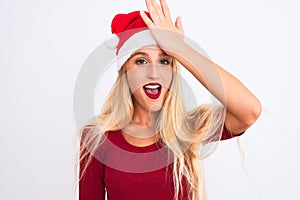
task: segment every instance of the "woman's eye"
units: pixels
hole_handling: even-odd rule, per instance
[[[137,59],[135,63],[138,65],[143,65],[148,63],[147,60],[143,59]]]
[[[170,64],[170,61],[167,59],[162,59],[160,62],[161,64],[168,65]]]

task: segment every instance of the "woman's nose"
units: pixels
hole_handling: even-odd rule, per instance
[[[152,64],[148,67],[147,78],[148,78],[152,80],[158,80],[159,78],[158,66],[154,64]]]

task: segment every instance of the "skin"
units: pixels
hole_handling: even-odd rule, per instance
[[[133,118],[140,121],[144,119],[138,117],[143,114],[141,113],[156,112],[160,110],[164,101],[166,94],[167,93],[172,80],[172,58],[164,53],[159,47],[155,46],[148,46],[142,48],[138,50],[133,54],[129,60],[126,65],[127,78],[130,90],[133,92],[133,100],[135,111]],[[157,99],[152,99],[147,96],[143,90],[143,86],[149,83],[158,83],[162,85],[162,91],[160,97]]]
[[[160,5],[154,0],[146,0],[146,4],[151,16],[151,20],[142,10],[140,13],[143,20],[151,31],[153,37],[161,49],[168,55],[174,58],[178,61],[205,87],[226,107],[225,124],[227,128],[233,135],[241,133],[250,127],[257,120],[261,113],[262,107],[260,102],[253,93],[251,93],[243,83],[223,68],[200,54],[184,42],[184,32],[181,17],[177,17],[174,24],[172,20],[166,0],[160,0]],[[128,80],[130,87],[133,91],[135,111],[133,118],[133,123],[124,129],[124,136],[128,142],[136,146],[145,146],[153,143],[157,141],[157,133],[153,134],[156,115],[162,104],[163,97],[156,101],[150,101],[145,98],[141,90],[141,83],[132,84],[130,71],[136,67],[130,60],[127,66],[128,74]],[[151,62],[158,61],[157,56],[152,52],[150,56]],[[142,128],[144,131],[139,131],[140,135],[131,134]],[[167,87],[163,90],[166,91]]]
[[[152,20],[143,12],[141,11],[141,16],[148,27],[152,31],[152,35],[161,48],[169,55],[173,57],[181,63],[186,69],[192,73],[199,82],[201,84],[207,88],[226,108],[225,125],[230,132],[234,134],[239,134],[247,129],[257,120],[261,113],[262,107],[260,101],[239,80],[223,68],[200,54],[183,41],[184,33],[181,17],[177,17],[175,23],[173,23],[166,0],[160,0],[160,5],[154,0],[146,0],[146,4],[151,16]],[[215,80],[222,80],[221,84]]]
[[[157,134],[155,131],[155,122],[158,114],[161,109],[167,93],[168,93],[173,76],[172,67],[173,58],[165,53],[158,46],[146,46],[134,52],[126,63],[126,74],[129,87],[132,93],[132,97],[134,108],[132,122],[122,130],[124,136],[128,142],[136,146],[146,146],[156,142],[158,139]],[[144,91],[143,86],[150,83],[159,83],[162,87],[160,96],[156,99],[152,99],[147,96]]]

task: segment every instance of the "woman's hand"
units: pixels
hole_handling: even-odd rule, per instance
[[[153,0],[146,0],[146,4],[151,16],[152,20],[143,12],[141,12],[141,16],[146,24],[149,28],[154,38],[158,44],[165,52],[173,57],[178,61],[189,71],[193,74],[195,78],[215,96],[226,108],[226,116],[225,121],[226,127],[231,133],[236,134],[243,132],[257,120],[261,113],[261,104],[257,98],[235,77],[217,64],[202,55],[183,41],[184,35],[183,28],[180,17],[177,18],[174,24],[171,18],[169,10],[165,0],[160,0],[160,6]]]
[[[152,20],[141,10],[140,14],[145,23],[151,31],[154,38],[160,47],[167,52],[170,51],[176,50],[177,44],[182,41],[183,41],[184,33],[182,24],[181,17],[177,17],[175,23],[172,21],[168,5],[167,6],[166,0],[160,0],[160,5],[154,0],[146,0],[146,4]]]

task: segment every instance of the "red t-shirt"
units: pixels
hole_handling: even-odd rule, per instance
[[[173,200],[174,196],[174,190],[172,174],[173,169],[172,162],[172,158],[168,157],[166,148],[159,142],[148,146],[142,147],[133,146],[126,141],[120,129],[119,131],[110,131],[105,134],[105,138],[96,152],[93,156],[93,158],[79,184],[79,200],[104,200],[106,191],[108,200],[152,200],[156,199],[165,200]],[[186,183],[184,178],[182,182],[183,188],[179,195],[179,200],[187,200],[188,198]],[[226,128],[224,128],[221,139],[223,140],[233,138],[232,134],[228,132]],[[84,159],[80,164],[80,174],[86,161]]]

